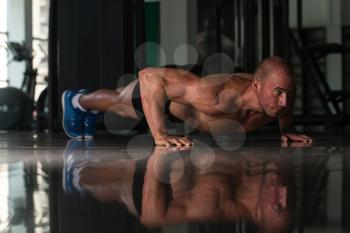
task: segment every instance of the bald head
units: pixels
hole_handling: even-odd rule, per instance
[[[283,59],[279,57],[271,57],[264,60],[257,68],[254,74],[254,78],[252,82],[252,86],[256,92],[259,102],[261,108],[267,115],[271,117],[275,117],[284,109],[288,108],[293,105],[295,85],[291,68],[287,62]]]
[[[292,70],[290,66],[284,59],[280,57],[275,56],[266,59],[261,62],[258,66],[254,74],[254,78],[263,81],[265,81],[267,78],[272,76],[272,74],[275,74],[282,78],[291,79],[293,78],[293,74]]]

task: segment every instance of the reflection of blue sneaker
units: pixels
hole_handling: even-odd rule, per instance
[[[80,186],[81,172],[86,167],[91,163],[98,162],[100,158],[96,158],[94,151],[96,147],[95,141],[91,140],[84,140],[86,141],[75,139],[71,139],[67,144],[63,152],[63,158],[64,162],[63,169],[63,178],[62,180],[63,184],[63,188],[66,194],[79,194],[83,197],[86,193],[86,190]]]
[[[85,146],[84,157],[85,161],[90,164],[96,162],[98,162],[100,160],[99,156],[95,154],[96,142],[93,140],[85,140],[84,143],[85,141],[84,148]]]
[[[83,111],[78,108],[75,108],[72,103],[72,101],[73,97],[79,92],[68,90],[62,94],[62,99],[63,117],[62,122],[64,131],[69,137],[78,139],[83,137],[83,125],[84,119],[86,112]]]
[[[75,139],[71,139],[73,140],[68,141],[67,145],[63,152],[64,165],[63,168],[63,188],[65,192],[70,194],[74,193],[78,193],[80,192],[79,188],[79,184],[77,184],[77,175],[78,177],[80,171],[85,164],[86,164],[84,147],[85,147],[84,141]]]

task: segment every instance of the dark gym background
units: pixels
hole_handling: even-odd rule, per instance
[[[181,13],[191,15],[191,10],[195,8],[196,16],[196,31],[195,36],[206,30],[210,33],[205,34],[205,53],[200,55],[197,63],[202,64],[207,57],[214,53],[221,52],[225,53],[231,57],[237,71],[253,72],[256,66],[263,58],[274,55],[282,56],[292,63],[297,79],[298,93],[295,112],[297,124],[308,125],[317,125],[334,127],[346,124],[348,120],[349,93],[347,69],[347,26],[342,27],[343,35],[343,43],[326,42],[326,27],[303,27],[303,18],[309,15],[301,14],[303,10],[301,1],[295,1],[292,10],[288,1],[270,1],[266,0],[252,1],[243,1],[207,0],[188,3],[187,12]],[[49,88],[52,92],[50,103],[50,130],[59,130],[60,114],[60,108],[58,98],[63,90],[70,88],[88,88],[93,90],[101,87],[114,88],[118,77],[127,73],[136,73],[140,67],[135,66],[134,54],[139,45],[149,41],[160,42],[161,23],[154,12],[159,12],[160,4],[149,2],[145,4],[141,1],[105,1],[101,2],[91,1],[75,1],[71,2],[59,1],[51,1],[50,17],[50,83]],[[343,77],[335,77],[337,73],[331,77],[327,77],[326,62],[327,56],[335,54],[342,56],[341,64]],[[334,79],[341,79],[342,89],[332,89],[330,83]],[[150,49],[137,59],[150,59],[155,50]],[[201,45],[196,44],[196,39],[190,41],[191,33],[188,33],[189,43],[195,45],[199,51]],[[293,28],[289,22],[290,14],[297,20]],[[171,56],[164,44],[165,48],[167,56]],[[147,24],[147,20],[156,22],[152,24]],[[226,45],[232,42],[232,48]],[[158,63],[150,61],[150,65]],[[191,26],[186,26],[189,31]],[[64,13],[64,17],[59,16]]]
[[[43,1],[49,6],[42,18],[47,18],[41,23],[46,31],[46,38],[37,38],[30,33],[36,30],[29,28],[33,20],[26,22],[34,13],[29,11],[31,2],[9,4],[8,28],[1,32],[2,44],[2,59],[3,67],[8,67],[9,73],[3,73],[0,80],[3,87],[15,87],[24,93],[8,88],[1,92],[3,106],[19,106],[6,113],[2,111],[0,129],[36,129],[40,131],[61,132],[61,114],[60,97],[63,90],[86,88],[92,91],[101,88],[115,89],[117,81],[125,74],[136,74],[138,70],[146,66],[157,66],[170,64],[183,65],[196,63],[203,66],[213,54],[225,54],[232,60],[232,66],[223,71],[238,71],[253,72],[258,63],[264,58],[275,55],[282,56],[293,65],[298,89],[295,107],[295,123],[302,126],[317,126],[318,130],[346,126],[348,122],[349,106],[348,42],[349,38],[347,14],[342,12],[348,7],[347,1],[329,2],[325,0],[318,6],[319,14],[308,14],[313,7],[314,0],[305,1],[299,0],[255,0],[251,1],[233,0],[205,0],[201,1],[189,0],[181,2],[167,1],[146,1],[136,0],[130,1],[60,0],[31,0],[32,2]],[[39,53],[33,47],[35,41],[41,41],[41,47],[45,54],[42,64],[46,73],[45,81],[38,81],[39,72],[43,69],[33,64]],[[188,47],[177,53],[178,59],[173,58],[177,48],[184,45],[193,46],[198,54],[192,55]],[[18,32],[15,13],[19,13],[25,36]],[[48,87],[46,91],[36,90],[38,82]],[[24,101],[35,110],[33,118],[31,109],[24,108]],[[19,10],[12,10],[21,7],[27,9],[24,14]],[[16,94],[22,97],[7,98]],[[14,84],[17,79],[22,85]],[[36,98],[42,93],[41,98]]]

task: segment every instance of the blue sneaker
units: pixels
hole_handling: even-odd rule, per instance
[[[84,121],[84,125],[83,134],[85,139],[93,139],[96,133],[96,123],[98,112],[87,111],[85,115]],[[89,90],[87,89],[80,89],[78,93],[85,94],[89,93]]]
[[[78,108],[75,108],[72,103],[72,101],[73,97],[79,92],[68,90],[62,94],[62,101],[63,115],[62,122],[63,128],[65,132],[70,138],[74,138],[79,139],[83,138],[83,125],[86,112],[83,111]]]
[[[94,113],[90,111],[88,111],[85,116],[84,123],[84,138],[87,139],[93,139],[96,133],[96,122],[98,113]]]

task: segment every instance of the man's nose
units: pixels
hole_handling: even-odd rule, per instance
[[[279,101],[279,105],[282,107],[286,107],[287,105],[287,96],[285,93],[281,95]]]

